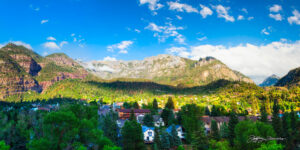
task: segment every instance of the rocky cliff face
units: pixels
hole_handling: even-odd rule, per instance
[[[287,87],[295,86],[299,86],[300,84],[300,67],[296,68],[288,72],[289,73],[280,79],[278,81],[275,85],[276,86],[289,86]]]
[[[18,46],[11,43],[0,49],[0,99],[3,99],[7,97],[12,95],[21,94],[29,90],[40,92],[50,86],[54,83],[58,81],[70,78],[74,79],[78,78],[83,79],[89,74],[80,65],[67,56],[63,54],[54,54],[50,56],[45,58],[40,56],[32,51],[22,46]]]
[[[267,78],[260,84],[258,85],[262,87],[268,86],[272,86],[276,84],[279,79],[279,77],[275,75],[273,75]]]
[[[85,63],[81,62],[82,66],[94,74],[104,79],[123,78],[136,78],[149,79],[162,84],[179,85],[192,86],[203,85],[219,79],[225,79],[234,81],[238,81],[253,82],[252,80],[235,71],[234,71],[229,68],[224,64],[218,60],[214,58],[210,57],[204,58],[197,61],[170,55],[160,55],[156,56],[150,57],[140,61],[94,61]]]

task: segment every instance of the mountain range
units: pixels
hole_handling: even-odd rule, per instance
[[[260,84],[258,85],[262,87],[268,86],[272,86],[275,85],[280,78],[281,77],[279,77],[274,74],[268,77]]]
[[[72,59],[64,54],[54,54],[44,57],[41,56],[31,50],[24,47],[10,43],[0,49],[0,99],[3,99],[11,95],[20,94],[29,90],[39,92],[41,92],[56,82],[68,78],[78,78],[82,79],[86,77],[88,73],[85,69]]]
[[[220,61],[212,57],[203,58],[197,61],[176,56],[163,54],[161,55],[145,58],[144,60],[126,61],[103,61],[81,62],[79,63],[83,66],[90,72],[99,77],[106,80],[118,78],[146,79],[162,84],[177,86],[182,86],[189,87],[194,86],[205,85],[214,81],[221,79],[225,79],[231,81],[241,81],[250,83],[254,83],[251,79],[240,73],[231,69],[224,64]]]
[[[0,99],[4,99],[10,96],[17,95],[21,95],[28,91],[33,91],[38,93],[42,93],[57,82],[66,79],[84,79],[103,82],[116,81],[116,80],[121,81],[138,82],[143,81],[152,82],[169,86],[182,88],[183,87],[188,87],[203,86],[220,80],[237,81],[249,83],[254,83],[251,79],[240,73],[231,69],[220,61],[212,57],[201,58],[197,61],[185,58],[165,54],[146,58],[144,60],[126,61],[94,61],[88,62],[76,61],[62,53],[56,53],[43,57],[31,50],[24,47],[10,43],[0,49]],[[278,86],[282,86],[299,85],[299,68],[298,68],[289,72],[288,75],[280,79],[276,84]],[[266,80],[265,84],[266,86],[274,84],[273,78],[278,78],[273,75],[270,80]],[[55,89],[60,90],[57,86]]]

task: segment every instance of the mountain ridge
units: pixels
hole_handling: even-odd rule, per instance
[[[289,87],[294,86],[299,86],[300,84],[300,67],[293,69],[288,72],[284,77],[280,78],[276,84],[274,85],[277,86],[285,86]]]
[[[249,78],[236,71],[232,70],[220,61],[212,57],[203,58],[198,61],[171,55],[165,54],[159,54],[161,55],[148,57],[142,60],[138,60],[126,61],[122,60],[114,61],[102,61],[80,62],[80,64],[90,72],[94,74],[103,79],[108,80],[118,78],[128,78],[139,79],[139,78],[151,80],[158,83],[163,84],[183,86],[193,86],[204,85],[216,80],[223,79],[234,81],[241,81],[253,83],[253,81]]]
[[[278,78],[278,76],[274,74],[266,78],[263,82],[258,85],[262,87],[268,86],[272,86],[275,85],[280,78],[279,76]]]

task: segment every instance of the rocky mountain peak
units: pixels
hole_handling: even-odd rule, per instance
[[[279,79],[280,78],[276,75],[274,74],[268,77],[260,84],[258,85],[263,87],[268,86],[272,86],[276,84],[276,83]]]

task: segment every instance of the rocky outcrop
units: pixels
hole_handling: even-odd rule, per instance
[[[289,87],[294,86],[299,86],[300,84],[300,67],[296,68],[288,72],[289,73],[280,79],[278,81],[275,85],[276,86],[285,86]]]
[[[81,79],[85,78],[88,74],[83,67],[82,67],[76,62],[64,54],[54,54],[50,56],[45,58],[22,46],[18,46],[11,43],[0,49],[0,99],[4,99],[9,96],[14,95],[19,95],[30,90],[32,91],[41,92],[56,82],[66,79]],[[56,65],[48,65],[50,64],[58,64]],[[47,66],[52,66],[48,69]],[[49,79],[43,76],[50,77]]]
[[[194,86],[207,84],[213,81],[221,79],[225,79],[235,81],[240,81],[249,82],[253,83],[253,81],[240,73],[234,71],[229,68],[224,64],[218,60],[212,57],[203,58],[198,61],[188,59],[170,55],[160,55],[156,56],[150,57],[140,61],[95,61],[84,63],[85,62],[80,62],[84,67],[92,73],[104,79],[123,78],[139,78],[152,80],[159,83],[165,84],[176,85],[183,84],[187,86]]]

